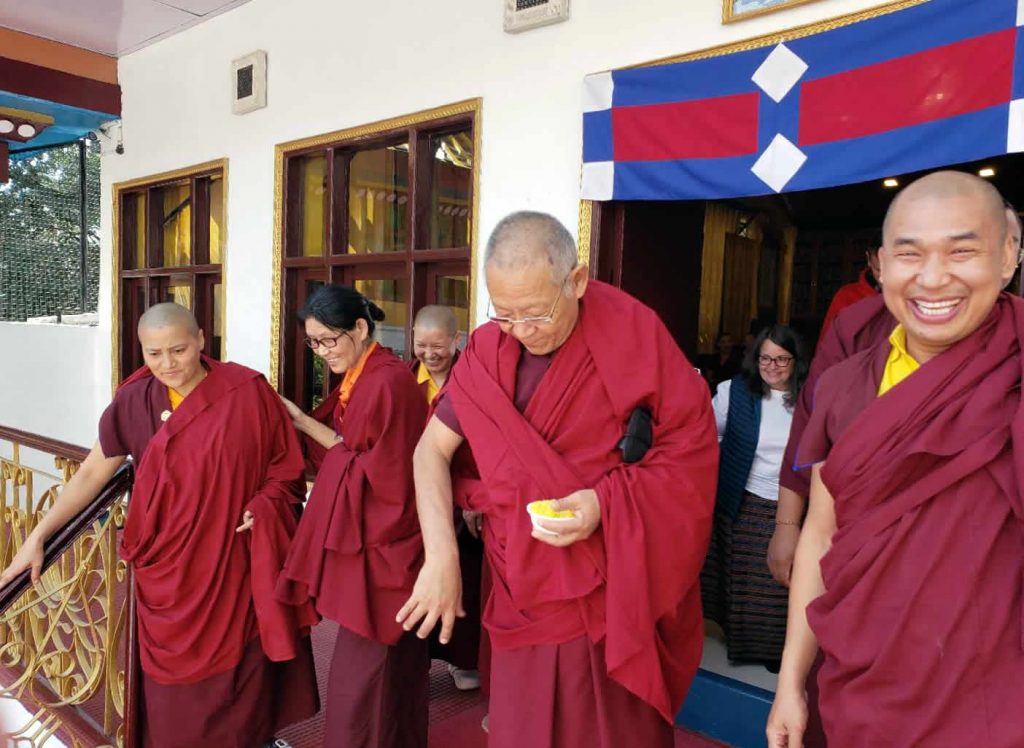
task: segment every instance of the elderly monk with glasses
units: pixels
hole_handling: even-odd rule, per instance
[[[654,312],[621,291],[588,278],[588,268],[577,263],[574,240],[559,222],[547,214],[520,212],[501,220],[488,242],[484,261],[492,321],[475,331],[449,379],[413,457],[417,500],[426,556],[412,595],[397,613],[402,626],[424,638],[438,624],[445,642],[462,611],[458,551],[452,519],[453,494],[469,510],[483,512],[484,547],[494,583],[482,617],[492,642],[490,721],[490,748],[670,747],[673,743],[672,721],[700,661],[703,635],[698,576],[708,543],[717,461],[715,424],[705,386]],[[469,446],[484,490],[461,491],[462,471],[451,472],[453,459]],[[630,425],[647,415],[647,452],[618,447]],[[526,507],[540,500],[556,500],[533,514],[567,514],[562,518],[533,517]]]

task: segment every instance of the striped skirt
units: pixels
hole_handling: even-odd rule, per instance
[[[725,633],[729,660],[735,662],[751,662],[777,666],[783,650],[787,618],[788,590],[773,579],[767,565],[767,551],[775,526],[776,503],[745,492],[736,520],[732,521],[716,513],[710,546],[701,575],[702,598],[705,618],[719,624]]]

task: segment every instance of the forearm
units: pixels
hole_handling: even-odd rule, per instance
[[[802,692],[806,678],[817,653],[817,642],[807,620],[806,611],[809,604],[824,592],[820,562],[830,546],[830,539],[817,528],[809,526],[801,533],[794,562],[790,590],[788,619],[784,653],[779,675],[780,687],[793,687]]]
[[[77,472],[59,493],[51,508],[42,518],[32,534],[39,542],[44,542],[93,501],[123,462],[123,458],[104,458],[98,444],[92,450]]]
[[[339,435],[330,427],[305,414],[302,418],[295,421],[295,425],[297,430],[307,435],[318,444],[327,449],[329,449],[336,445],[340,439]]]
[[[805,497],[786,487],[780,486],[776,512],[776,521],[780,524],[794,525],[798,527],[802,524],[806,508],[807,501]]]
[[[416,503],[426,557],[430,559],[443,559],[458,554],[453,515],[453,499],[449,459],[432,445],[421,440],[414,454],[414,476],[416,488]]]

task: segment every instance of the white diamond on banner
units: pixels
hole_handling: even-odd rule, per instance
[[[611,72],[605,72],[586,76],[584,79],[582,108],[584,112],[593,112],[606,110],[612,108],[614,85]]]
[[[778,103],[786,96],[808,69],[808,64],[783,44],[778,44],[753,74],[752,79],[768,96]]]
[[[1024,25],[1024,0],[1018,0],[1017,8],[1016,23],[1017,26],[1021,26]]]
[[[777,134],[750,170],[776,192],[781,192],[789,181],[803,165],[807,157],[799,148],[781,134]]]
[[[590,200],[603,201],[612,199],[614,184],[614,161],[603,161],[584,163],[582,171],[581,198]]]
[[[1009,114],[1007,138],[1007,153],[1024,152],[1024,99],[1011,100],[1009,107]]]

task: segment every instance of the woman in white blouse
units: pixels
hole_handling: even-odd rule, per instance
[[[802,340],[790,327],[775,324],[761,331],[748,349],[741,374],[719,385],[713,400],[721,452],[715,522],[709,551],[702,575],[702,589],[705,617],[719,624],[725,634],[729,659],[736,662],[756,662],[776,672],[784,645],[788,591],[774,580],[766,564],[767,548],[775,528],[775,507],[778,495],[780,469],[792,419],[793,408],[808,371],[809,359]]]

